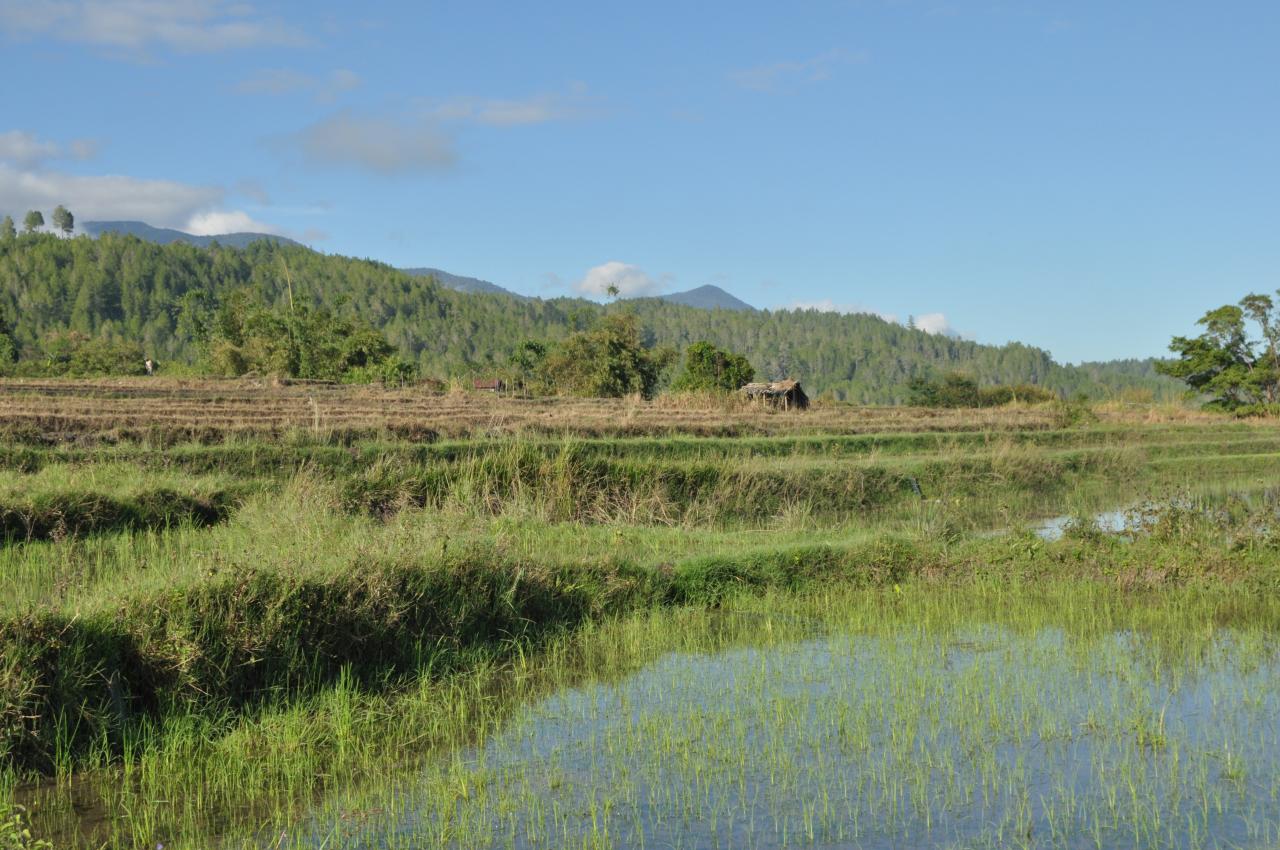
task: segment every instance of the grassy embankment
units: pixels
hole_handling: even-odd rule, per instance
[[[31,414],[25,401],[0,408],[11,437],[0,452],[8,543],[0,551],[0,754],[8,787],[33,774],[90,776],[113,825],[105,833],[118,845],[198,833],[212,822],[274,823],[332,783],[456,736],[490,709],[468,697],[506,682],[511,662],[573,642],[570,632],[655,606],[714,607],[733,597],[831,586],[868,588],[998,581],[1077,580],[1138,588],[1205,587],[1237,602],[1277,582],[1272,531],[1238,508],[1223,525],[1191,510],[1166,511],[1131,545],[1085,530],[1052,544],[1017,529],[1040,516],[1100,509],[1177,491],[1254,490],[1280,470],[1280,431],[1171,411],[1102,411],[1103,421],[1075,426],[1057,409],[938,413],[833,409],[793,418],[736,408],[671,411],[664,427],[661,407],[583,404],[566,416],[541,402],[444,400],[445,413],[410,397],[388,414],[389,395],[379,394],[348,428],[280,420],[265,430],[246,411],[266,401],[229,395],[226,420],[176,410],[169,396],[186,390],[154,384],[124,389],[125,400],[160,399],[126,429],[85,411],[102,401],[56,387],[39,391],[68,400],[60,413]],[[454,712],[408,742],[398,719],[415,700]],[[45,796],[46,824],[58,821],[57,793]],[[459,436],[425,443],[396,437],[408,433]],[[296,388],[284,389],[277,404],[292,409]],[[167,806],[142,806],[143,799],[182,799]],[[980,534],[996,527],[1016,530],[999,538]]]

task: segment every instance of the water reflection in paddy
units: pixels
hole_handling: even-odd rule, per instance
[[[689,848],[1034,846],[1039,847],[1271,847],[1280,841],[1280,659],[1274,635],[1225,631],[1169,641],[1130,631],[1075,638],[1051,627],[1028,633],[976,625],[945,635],[907,628],[885,635],[824,634],[803,642],[706,654],[670,653],[627,680],[564,691],[528,707],[483,746],[455,753],[381,796],[372,818],[351,818],[370,798],[340,800],[315,816],[300,842],[303,846],[398,847],[658,847]]]

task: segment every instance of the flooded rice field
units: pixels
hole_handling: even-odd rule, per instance
[[[1030,630],[975,623],[940,632],[908,627],[873,635],[828,630],[788,644],[668,653],[628,678],[567,689],[526,706],[484,745],[464,747],[374,791],[336,795],[291,833],[272,834],[262,846],[392,848],[445,847],[541,848],[1024,847],[1274,847],[1280,840],[1280,646],[1274,633],[1211,628],[1189,640],[1126,630],[1074,636],[1052,625]]]

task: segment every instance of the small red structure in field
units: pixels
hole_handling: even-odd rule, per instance
[[[502,394],[506,389],[506,385],[504,381],[500,379],[494,379],[490,380],[475,380],[472,387],[476,390],[492,392],[496,394]]]

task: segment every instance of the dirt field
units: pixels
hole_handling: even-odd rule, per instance
[[[1063,412],[1053,405],[977,410],[936,410],[901,407],[863,407],[820,403],[804,413],[778,411],[736,399],[661,397],[652,401],[637,399],[519,399],[472,393],[317,384],[274,385],[265,381],[156,379],[0,381],[0,427],[13,435],[60,443],[94,436],[106,439],[130,439],[161,434],[199,439],[239,435],[275,435],[298,430],[329,434],[375,435],[379,433],[424,440],[519,433],[594,436],[632,436],[678,434],[717,436],[793,433],[857,433],[911,431],[1038,429],[1063,425]],[[1152,411],[1116,411],[1102,413],[1119,421],[1152,416]]]

